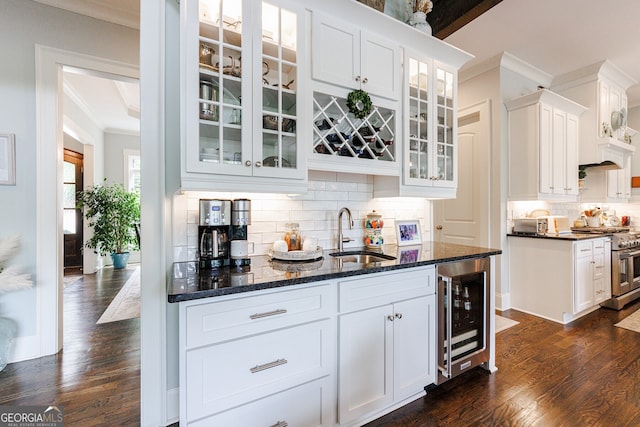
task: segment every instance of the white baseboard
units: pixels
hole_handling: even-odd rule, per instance
[[[179,387],[167,390],[166,401],[166,413],[167,425],[179,422],[179,416],[180,412],[179,407]]]
[[[40,357],[45,355],[39,354],[40,346],[40,341],[37,336],[25,336],[23,337],[15,337],[13,344],[12,349],[9,355],[9,363],[24,361]]]
[[[506,293],[502,294],[496,293],[496,309],[502,311],[508,310],[512,308],[511,306],[510,299],[510,293]]]

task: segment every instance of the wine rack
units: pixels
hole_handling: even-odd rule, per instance
[[[395,146],[395,121],[396,111],[379,106],[373,105],[370,112],[362,119],[358,119],[348,110],[346,98],[314,92],[313,99],[314,110],[313,119],[313,152],[319,154],[387,162],[392,162],[396,161]]]

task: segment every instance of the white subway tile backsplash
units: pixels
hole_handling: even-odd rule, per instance
[[[430,201],[417,198],[373,198],[373,176],[333,172],[309,171],[309,190],[306,194],[294,195],[206,192],[188,192],[174,197],[174,261],[195,260],[197,255],[198,212],[200,199],[218,198],[231,200],[245,197],[252,201],[252,223],[249,227],[248,239],[254,246],[254,254],[266,254],[274,241],[282,238],[287,228],[286,223],[298,222],[302,236],[313,236],[318,238],[319,245],[326,249],[337,249],[337,221],[339,208],[346,207],[351,210],[354,223],[353,229],[349,229],[343,216],[343,233],[352,239],[345,247],[363,247],[363,220],[370,211],[375,210],[382,215],[385,222],[383,233],[386,243],[396,243],[394,219],[419,219],[423,230],[428,226],[431,205]],[[186,233],[186,240],[181,238],[180,233]],[[430,234],[423,232],[423,241]]]

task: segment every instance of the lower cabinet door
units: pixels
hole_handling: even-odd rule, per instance
[[[339,422],[343,424],[376,410],[386,407],[393,402],[393,378],[392,374],[393,358],[393,305],[387,305],[339,316]]]
[[[186,416],[188,422],[200,419],[324,376],[330,373],[329,367],[331,354],[329,321],[325,320],[218,344],[188,351],[186,357]]]
[[[329,377],[311,382],[241,406],[208,418],[189,424],[190,426],[207,427],[214,426],[273,427],[308,427],[331,426],[335,425],[335,415],[334,411],[335,405],[330,402],[336,397],[331,391],[331,381]]]
[[[435,371],[437,363],[435,359],[436,328],[435,323],[436,317],[435,294],[394,304],[395,319],[394,324],[394,401],[400,401],[423,391],[425,386],[435,382]]]

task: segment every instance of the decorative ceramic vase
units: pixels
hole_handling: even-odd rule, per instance
[[[17,329],[17,325],[13,320],[6,318],[0,317],[0,371],[2,371],[6,366],[8,362],[9,356],[13,341],[15,337]]]
[[[113,268],[116,269],[122,269],[126,268],[130,253],[128,252],[125,252],[121,253],[112,253],[111,255],[113,262]]]
[[[382,235],[382,230],[384,223],[381,215],[374,210],[365,217],[364,224],[365,231],[364,236],[364,242],[367,248],[373,249],[377,249],[381,247],[384,241]]]
[[[426,20],[426,13],[422,12],[415,12],[409,17],[408,24],[414,27],[419,30],[431,35],[432,31],[431,27]]]

